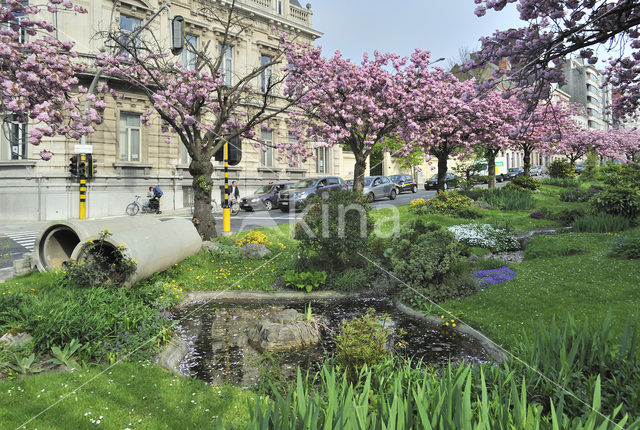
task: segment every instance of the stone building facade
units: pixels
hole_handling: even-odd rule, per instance
[[[166,144],[157,118],[147,127],[141,124],[141,115],[152,108],[145,96],[128,91],[124,84],[109,80],[108,85],[124,98],[105,98],[109,106],[102,112],[103,122],[86,140],[97,163],[97,174],[87,185],[87,218],[122,215],[136,194],[145,196],[149,186],[159,185],[163,189],[162,210],[188,208],[193,202],[192,181],[188,171],[189,157],[181,143],[174,137],[171,144]],[[79,151],[75,146],[81,142],[60,137],[45,139],[39,148],[27,144],[28,127],[5,123],[5,127],[19,127],[18,133],[3,133],[0,142],[0,219],[45,220],[75,218],[79,217],[79,187],[77,179],[69,175],[69,158]],[[208,41],[210,50],[219,47],[222,29],[209,18],[207,10],[212,7],[222,7],[231,3],[219,0],[120,0],[115,4],[105,0],[79,0],[74,3],[85,7],[89,12],[84,15],[43,13],[41,18],[57,25],[56,35],[61,41],[72,40],[81,59],[91,64],[97,53],[104,49],[104,40],[95,36],[112,28],[130,31],[146,22],[156,11],[166,5],[170,6],[172,16],[184,16],[186,37],[194,46],[203,47]],[[323,34],[313,28],[311,6],[302,7],[298,0],[236,0],[235,7],[252,25],[226,49],[223,67],[229,79],[268,60],[279,44],[274,29],[295,35],[299,41],[311,43]],[[248,194],[267,181],[293,181],[303,177],[327,174],[347,175],[354,160],[339,148],[322,148],[317,151],[317,159],[292,169],[286,162],[279,162],[272,148],[264,152],[248,142],[243,142],[243,159],[240,165],[230,168],[230,178],[237,181],[242,194]],[[140,36],[169,41],[170,29],[170,15],[163,11]],[[262,131],[262,138],[270,142],[290,138],[285,114],[269,122],[269,131]],[[215,161],[214,187],[223,187],[223,164]],[[176,59],[186,65],[193,61],[193,53],[185,49]],[[44,162],[37,155],[43,147],[55,153],[52,160]],[[88,87],[96,68],[81,77],[82,83]],[[221,197],[214,188],[214,197],[220,202]],[[260,88],[262,75],[254,84]]]

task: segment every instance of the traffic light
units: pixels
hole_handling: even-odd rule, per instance
[[[78,176],[78,157],[79,156],[75,155],[71,157],[70,156],[69,171],[73,176]]]
[[[232,166],[238,165],[241,161],[242,157],[242,145],[240,140],[237,136],[229,140],[228,151],[228,157],[229,165]],[[218,151],[214,155],[214,159],[217,161],[224,161],[224,145],[222,145]]]
[[[97,171],[97,160],[92,158],[92,154],[88,154],[86,155],[87,165],[87,170],[86,168],[88,178],[92,178],[96,175]]]
[[[82,178],[86,178],[87,176],[87,162],[81,159],[78,163],[78,167],[77,172],[78,170],[78,176],[80,176]]]

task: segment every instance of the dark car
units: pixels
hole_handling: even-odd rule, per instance
[[[524,169],[522,168],[509,168],[507,173],[505,174],[505,178],[508,179],[512,179],[518,176],[523,176],[524,174]]]
[[[452,173],[445,173],[445,180],[444,189],[453,188],[457,186],[459,179],[457,176]],[[436,174],[426,181],[424,186],[426,190],[433,189],[437,189],[438,183],[438,175]]]
[[[414,181],[412,176],[408,174],[401,174],[389,176],[389,179],[395,184],[398,194],[406,191],[410,191],[416,193],[418,189],[418,184]]]
[[[335,176],[326,176],[318,178],[301,180],[296,183],[289,189],[281,192],[279,196],[279,207],[283,212],[298,208],[308,199],[314,196],[319,196],[325,198],[332,192],[342,190],[347,190],[347,185],[343,179]]]
[[[293,186],[293,183],[280,183],[276,184],[270,184],[262,186],[255,191],[253,195],[247,196],[240,200],[240,208],[246,211],[263,210],[269,211],[274,208],[277,208],[279,203],[278,198],[280,192]]]

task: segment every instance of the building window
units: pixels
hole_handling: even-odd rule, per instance
[[[28,158],[27,148],[28,128],[27,124],[23,124],[16,121],[12,115],[8,115],[1,118],[2,124],[1,122],[0,148],[0,160],[6,161],[9,160],[16,160]]]
[[[120,113],[119,134],[119,161],[130,161],[137,162],[141,161],[140,153],[141,131],[140,115],[132,113]]]
[[[316,148],[316,173],[329,173],[328,165],[329,161],[329,148],[326,147]]]
[[[275,5],[276,13],[280,15],[282,15],[282,0],[275,0]]]
[[[270,65],[261,71],[261,92],[266,93],[269,88],[271,84],[272,70]],[[264,67],[271,63],[272,59],[269,55],[261,55],[261,66]]]
[[[124,15],[120,15],[120,29],[121,33],[120,37],[120,41],[123,46],[127,46],[129,50],[135,51],[135,49],[139,48],[141,44],[140,38],[137,36],[132,40],[128,40],[131,33],[141,26],[141,19]],[[122,53],[128,58],[128,53],[126,51]]]
[[[263,167],[271,167],[273,164],[273,150],[272,146],[273,131],[262,130],[262,137],[263,143],[261,146],[261,156],[260,165]]]
[[[229,86],[232,85],[233,55],[231,46],[219,44],[218,47],[219,51],[222,56],[222,60],[220,68],[222,75],[224,84]]]
[[[182,52],[181,59],[182,66],[188,70],[194,70],[196,66],[197,58],[196,54],[198,46],[198,37],[193,35],[185,34],[185,46]]]
[[[184,144],[178,140],[179,148],[179,164],[184,165],[189,165],[191,161],[191,158]]]

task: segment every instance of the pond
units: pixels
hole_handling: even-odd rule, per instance
[[[259,375],[259,363],[263,354],[251,346],[246,332],[257,323],[284,309],[294,309],[304,314],[306,303],[237,304],[212,302],[205,305],[195,304],[182,308],[177,316],[180,322],[180,331],[189,345],[189,351],[179,367],[184,376],[194,376],[216,385],[227,383],[248,387],[256,385]],[[423,321],[415,319],[398,310],[389,299],[371,298],[363,298],[346,301],[311,301],[311,308],[314,315],[323,315],[328,321],[328,330],[320,344],[295,351],[279,353],[284,371],[291,374],[298,368],[316,370],[324,358],[332,354],[335,348],[331,333],[338,333],[341,321],[363,315],[368,308],[374,308],[377,312],[390,314],[390,325],[405,332],[401,342],[405,345],[401,353],[407,358],[434,364],[445,364],[449,361],[485,362],[490,360],[488,354],[476,339],[444,327],[430,325]]]

